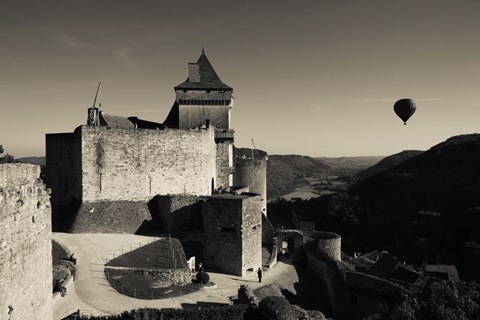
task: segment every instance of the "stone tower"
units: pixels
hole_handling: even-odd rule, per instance
[[[190,129],[205,126],[215,126],[215,141],[217,145],[217,178],[212,185],[216,188],[226,188],[233,185],[233,175],[234,171],[233,152],[234,131],[230,127],[230,116],[233,105],[232,88],[222,82],[213,68],[203,50],[202,53],[196,63],[188,63],[188,77],[186,81],[175,87],[176,101],[164,123],[168,127],[175,127],[181,129]]]

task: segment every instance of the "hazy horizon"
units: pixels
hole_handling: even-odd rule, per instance
[[[45,133],[70,132],[86,121],[87,108],[91,106],[98,82],[102,81],[101,103],[103,112],[163,122],[175,99],[173,87],[187,79],[187,63],[197,61],[203,46],[207,56],[223,82],[233,87],[234,103],[232,122],[237,147],[250,147],[252,137],[257,148],[273,154],[298,154],[317,157],[368,156],[386,156],[405,150],[426,150],[454,135],[479,132],[480,44],[477,40],[480,30],[480,2],[473,1],[395,0],[335,1],[309,0],[298,2],[283,0],[273,2],[185,1],[162,3],[155,1],[48,1],[38,2],[3,1],[0,13],[0,143],[8,153],[17,157],[45,155]],[[393,112],[394,101],[406,97],[416,100],[417,110],[406,126]]]

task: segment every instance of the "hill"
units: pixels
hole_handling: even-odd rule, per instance
[[[46,158],[44,157],[24,157],[20,158],[17,158],[16,160],[23,163],[27,163],[36,165],[45,166],[46,162]]]
[[[267,195],[270,200],[293,191],[298,185],[308,184],[304,178],[316,174],[326,173],[332,170],[330,166],[312,157],[297,155],[269,155],[267,165]],[[238,159],[250,159],[252,156],[252,149],[246,148],[235,148],[235,157]],[[254,150],[254,158],[266,157],[267,153],[261,150]]]
[[[480,134],[471,134],[453,137],[412,158],[363,180],[358,181],[350,190],[351,195],[362,199],[368,209],[360,222],[370,241],[390,250],[399,256],[415,263],[420,263],[425,260],[448,264],[456,264],[462,278],[479,280],[480,276],[477,271],[480,266],[480,196]]]
[[[387,157],[381,160],[374,165],[362,171],[357,174],[357,178],[362,179],[372,176],[377,173],[383,171],[392,167],[400,163],[416,156],[422,153],[424,151],[414,150],[406,150],[401,152]]]
[[[420,154],[367,179],[360,181],[352,187],[351,192],[364,198],[370,200],[380,201],[387,208],[400,208],[416,210],[431,210],[445,212],[457,212],[473,206],[480,206],[480,134],[471,134],[452,137]]]
[[[363,170],[372,166],[377,163],[385,157],[382,156],[360,156],[356,157],[320,157],[314,158],[328,165],[333,169],[333,173],[337,175],[347,175],[349,176],[354,175]]]

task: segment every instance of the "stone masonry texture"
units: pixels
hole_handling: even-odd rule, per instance
[[[246,275],[248,270],[252,271],[261,266],[261,219],[262,217],[260,196],[232,195],[218,195],[209,197],[204,204],[204,224],[206,241],[204,261],[206,266],[212,266],[217,268],[226,273],[242,276]]]
[[[120,129],[104,127],[93,127],[81,126],[82,138],[82,200],[87,201],[114,200],[148,200],[159,194],[176,194],[207,195],[211,194],[212,181],[216,176],[214,130],[178,130]]]
[[[62,205],[68,204],[73,196],[83,201],[148,200],[159,194],[170,194],[210,195],[216,176],[216,146],[214,140],[214,130],[187,130],[169,129],[165,130],[129,129],[81,126],[72,134],[47,135],[47,181],[52,190],[52,197]]]
[[[0,320],[49,320],[53,319],[52,298],[52,261],[50,196],[40,177],[40,167],[26,164],[1,164],[0,169]]]

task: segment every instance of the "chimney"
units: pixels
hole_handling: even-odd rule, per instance
[[[199,64],[197,63],[190,63],[188,64],[189,70],[189,82],[200,82],[200,77]]]

